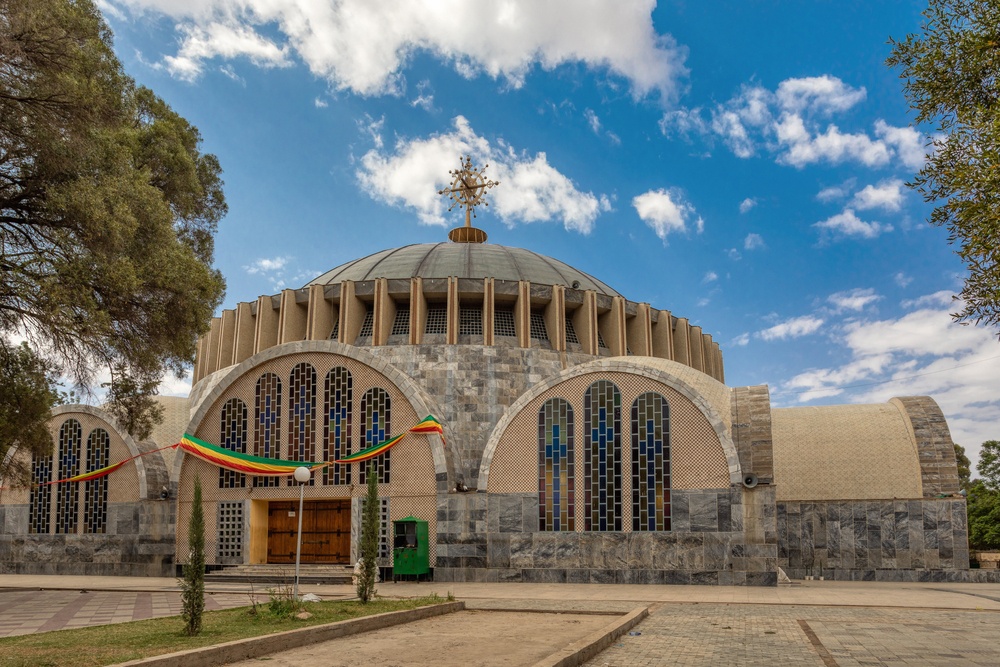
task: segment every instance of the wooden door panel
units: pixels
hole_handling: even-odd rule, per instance
[[[350,499],[345,499],[306,501],[303,506],[301,563],[350,564]],[[294,563],[298,523],[298,516],[288,516],[297,513],[298,501],[273,501],[269,503],[268,538],[268,563]]]

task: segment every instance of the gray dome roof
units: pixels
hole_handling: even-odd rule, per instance
[[[310,281],[309,285],[328,285],[348,281],[362,281],[376,279],[442,278],[451,277],[481,279],[489,277],[504,280],[525,280],[534,284],[574,286],[574,282],[579,282],[578,289],[591,290],[610,296],[619,296],[619,293],[601,281],[558,260],[524,249],[492,244],[442,242],[435,244],[416,244],[384,250],[339,266]]]

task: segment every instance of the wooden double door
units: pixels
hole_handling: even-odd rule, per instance
[[[304,502],[302,521],[302,540],[300,562],[306,564],[328,563],[333,564],[350,564],[350,499],[336,499],[331,500],[308,500]],[[267,563],[294,563],[297,537],[299,501],[270,501],[268,507],[268,536]]]

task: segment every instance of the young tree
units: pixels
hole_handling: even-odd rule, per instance
[[[91,0],[3,0],[0,4],[0,337],[19,333],[46,364],[85,388],[101,369],[113,370],[111,400],[120,418],[143,429],[150,405],[134,398],[168,370],[180,374],[194,356],[197,337],[205,331],[225,289],[221,275],[211,268],[214,231],[226,209],[216,157],[199,153],[200,133],[151,91],[133,83],[112,51],[111,32]],[[37,423],[28,413],[17,416],[21,432],[31,431]],[[13,441],[0,440],[0,458]]]
[[[959,444],[954,444],[958,474],[961,489],[968,490],[971,479],[971,462],[965,452],[965,448]]]
[[[362,513],[361,558],[361,570],[358,578],[357,589],[358,596],[362,603],[366,603],[374,596],[377,571],[377,560],[379,541],[379,535],[381,526],[379,513],[378,476],[373,465],[369,462],[367,473],[367,493],[365,497]]]
[[[185,622],[185,631],[188,636],[200,634],[204,609],[204,578],[205,574],[204,523],[200,477],[195,476],[193,499],[188,531],[189,553],[188,561],[183,565],[182,598],[182,616]]]
[[[1000,328],[1000,264],[996,250],[1000,245],[1000,88],[997,84],[997,73],[1000,68],[1000,4],[992,0],[929,0],[921,35],[909,35],[902,41],[890,39],[893,48],[886,64],[898,68],[910,106],[916,111],[916,122],[933,124],[939,136],[932,141],[933,151],[911,184],[927,201],[937,204],[930,217],[931,224],[948,227],[950,243],[958,243],[958,252],[969,272],[960,296],[965,306],[953,317]]]
[[[27,345],[13,346],[0,338],[0,477],[6,485],[28,483],[30,469],[20,457],[5,458],[7,448],[14,446],[29,454],[49,452],[52,446],[52,438],[45,424],[51,409],[60,399],[53,389],[54,379],[52,369],[46,361],[37,357]]]

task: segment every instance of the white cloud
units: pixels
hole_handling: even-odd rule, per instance
[[[840,184],[833,186],[829,186],[823,189],[816,195],[816,199],[822,202],[827,202],[846,199],[855,185],[856,179],[852,178]]]
[[[418,139],[399,139],[391,152],[383,152],[379,143],[363,156],[357,174],[359,181],[374,198],[394,206],[403,206],[415,211],[423,224],[445,225],[448,201],[436,193],[448,184],[448,171],[457,168],[460,156],[471,155],[476,166],[491,165],[485,175],[502,184],[488,193],[490,208],[505,225],[512,226],[521,222],[561,221],[567,230],[589,233],[600,213],[611,209],[607,196],[580,191],[570,179],[548,163],[546,154],[541,152],[531,156],[517,151],[500,139],[494,144],[475,133],[467,119],[459,115],[454,119],[452,131]]]
[[[735,337],[731,342],[731,345],[742,347],[747,346],[750,340],[750,333],[746,332]]]
[[[996,437],[996,425],[1000,419],[1000,398],[996,391],[996,378],[1000,371],[1000,354],[993,333],[988,328],[958,325],[948,314],[956,308],[951,291],[942,291],[905,302],[904,307],[912,310],[894,318],[853,320],[837,328],[832,339],[841,342],[849,356],[842,365],[813,369],[799,374],[774,389],[776,397],[787,396],[798,402],[834,397],[860,403],[883,402],[895,396],[929,395],[938,403],[945,415],[954,441],[965,446],[974,460],[982,441]]]
[[[761,339],[766,341],[783,340],[791,338],[796,338],[811,334],[817,331],[824,323],[823,319],[811,315],[807,315],[787,320],[771,327],[760,331],[756,335]]]
[[[862,311],[869,305],[874,303],[883,298],[876,294],[874,288],[863,289],[857,288],[851,290],[838,292],[830,295],[827,300],[835,307],[835,312],[852,311]]]
[[[659,238],[665,242],[669,234],[677,232],[687,232],[688,224],[696,214],[693,206],[685,200],[680,190],[675,188],[667,190],[663,188],[647,192],[633,198],[632,203],[639,216],[656,234]],[[693,222],[699,234],[703,230],[704,224],[703,218],[699,217]]]
[[[269,273],[281,270],[285,267],[290,258],[282,256],[271,258],[259,258],[250,264],[243,267],[246,272],[253,275]]]
[[[718,138],[739,158],[749,158],[761,152],[772,154],[777,162],[799,168],[822,162],[837,164],[852,162],[871,167],[881,167],[897,161],[910,169],[923,163],[923,138],[912,128],[893,128],[881,119],[873,123],[874,137],[863,131],[844,131],[827,119],[834,114],[850,110],[866,98],[866,89],[853,87],[836,77],[825,75],[817,77],[793,78],[783,80],[773,92],[757,84],[744,84],[733,98],[709,108],[677,109],[666,112],[660,120],[661,131],[667,136],[699,135]]]
[[[814,227],[830,232],[837,236],[849,237],[874,238],[882,234],[893,230],[892,225],[875,222],[866,222],[857,217],[853,210],[845,209],[844,211],[820,222],[814,223]]]
[[[669,36],[657,33],[652,21],[653,0],[620,3],[609,0],[581,3],[570,0],[554,0],[542,3],[525,0],[473,3],[376,3],[353,0],[333,2],[296,2],[287,0],[104,0],[117,10],[129,10],[134,16],[149,12],[162,13],[176,22],[181,44],[177,54],[164,57],[167,68],[178,77],[195,79],[208,59],[246,56],[261,66],[288,64],[292,53],[334,88],[366,95],[402,92],[404,71],[417,53],[428,53],[468,78],[484,74],[518,88],[535,66],[549,71],[565,64],[581,63],[589,68],[627,79],[636,98],[655,92],[671,98],[685,72],[686,51]],[[266,39],[258,30],[274,35]]]
[[[417,87],[418,95],[410,102],[410,106],[416,108],[421,108],[428,112],[434,111],[434,96],[430,81],[425,79],[418,83]]]
[[[713,271],[708,271],[705,275],[702,280],[703,283],[709,283],[718,280],[718,274]]]
[[[856,193],[851,202],[851,206],[858,210],[868,210],[878,208],[892,212],[900,210],[903,202],[903,190],[904,182],[899,179],[883,180],[876,185],[868,185]]]
[[[900,287],[906,288],[914,279],[901,271],[893,275],[893,279],[896,284]]]
[[[328,108],[328,102],[317,96],[314,100],[314,106],[317,108]]]
[[[761,235],[754,233],[749,233],[744,241],[744,250],[752,250],[764,248],[765,244]]]
[[[219,71],[232,80],[239,83],[245,87],[246,83],[244,79],[236,73],[235,69],[229,64],[219,67]]]
[[[315,277],[319,272],[307,269],[296,271],[289,275],[290,262],[295,258],[288,256],[279,256],[272,258],[259,258],[242,268],[250,275],[258,275],[268,280],[272,288],[276,291],[292,286],[299,287],[302,283]]]
[[[601,123],[599,118],[593,110],[588,108],[584,110],[584,115],[592,131],[596,134],[600,134],[601,128]]]
[[[731,248],[725,251],[730,260],[737,261],[742,260],[742,254],[735,248]]]
[[[739,212],[743,214],[747,213],[757,205],[757,200],[753,198],[745,198],[739,205]]]
[[[385,118],[383,116],[376,120],[366,113],[362,120],[357,121],[358,129],[365,134],[377,149],[382,149],[384,145],[382,135],[382,131],[384,127]]]

